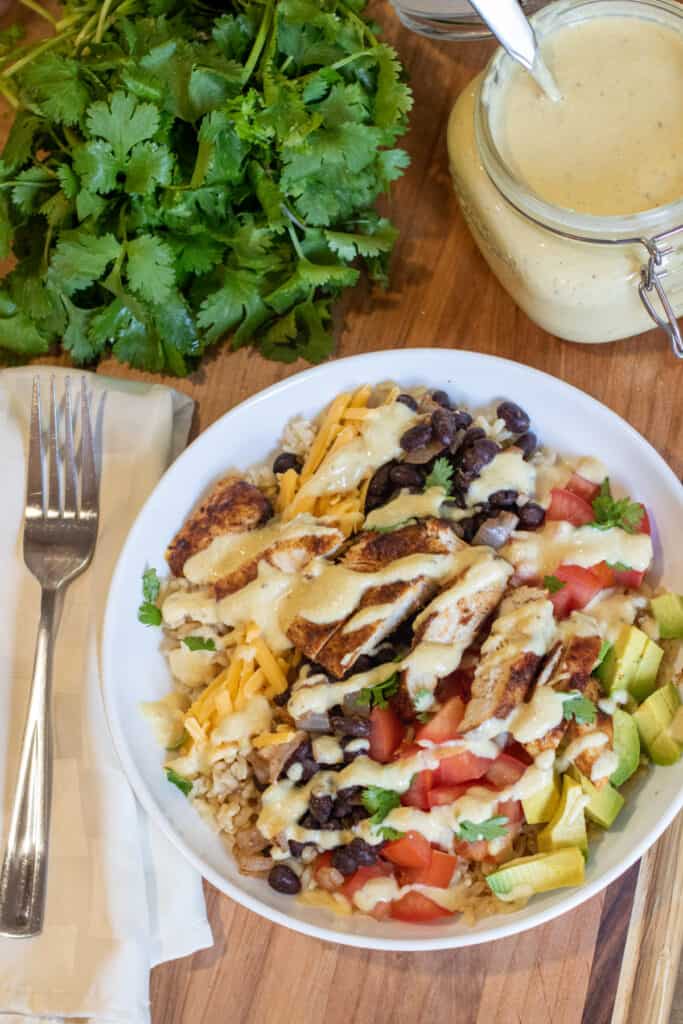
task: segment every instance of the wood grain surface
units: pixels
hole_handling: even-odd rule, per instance
[[[607,1024],[611,1018],[637,874],[635,868],[602,894],[560,920],[512,939],[461,951],[420,954],[376,953],[325,944],[273,926],[206,886],[207,901],[215,939],[214,948],[157,968],[151,977],[153,1024],[312,1024],[323,1019],[328,1024],[419,1024],[442,1020],[458,1024]],[[405,141],[413,163],[384,206],[401,231],[393,263],[391,288],[383,294],[359,286],[337,310],[337,355],[418,345],[471,349],[507,357],[550,372],[595,396],[627,419],[660,451],[680,477],[683,473],[683,404],[675,399],[683,381],[683,372],[657,331],[617,344],[582,346],[556,340],[528,320],[492,276],[467,232],[450,186],[444,137],[447,116],[460,89],[484,64],[492,48],[487,44],[438,44],[402,30],[388,3],[375,0],[370,7],[410,71],[415,98],[411,130]],[[194,431],[201,430],[241,400],[303,367],[271,364],[249,351],[234,352],[218,350],[190,379],[170,382],[198,401]],[[102,364],[99,371],[114,376],[144,378],[111,360]]]

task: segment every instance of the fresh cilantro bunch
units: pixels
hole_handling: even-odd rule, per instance
[[[69,0],[54,37],[27,48],[12,34],[0,40],[0,89],[18,111],[0,162],[0,259],[13,253],[17,263],[0,288],[0,351],[6,359],[22,362],[62,344],[77,364],[91,364],[110,351],[121,361],[145,370],[186,375],[209,346],[230,335],[234,347],[253,344],[267,357],[288,362],[300,357],[316,362],[329,355],[333,343],[329,328],[332,302],[365,271],[382,283],[397,231],[373,209],[376,200],[407,167],[407,154],[393,145],[405,129],[412,99],[395,52],[379,41],[361,13],[365,0],[234,0],[217,9],[201,0],[111,0]]]

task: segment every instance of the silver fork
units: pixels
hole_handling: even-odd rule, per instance
[[[65,381],[64,406],[64,444],[60,452],[54,377],[51,382],[49,433],[49,451],[46,458],[43,441],[39,379],[35,377],[33,383],[24,532],[24,563],[42,586],[40,618],[29,701],[7,846],[0,874],[0,935],[29,938],[42,932],[45,905],[52,783],[51,685],[54,649],[66,587],[88,566],[94,550],[98,527],[98,493],[92,434],[85,380],[81,378],[81,424],[80,503],[77,496],[79,481],[74,448],[72,399],[69,378]],[[44,463],[48,461],[48,487],[45,499]]]

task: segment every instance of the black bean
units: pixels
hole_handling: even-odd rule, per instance
[[[273,465],[273,472],[277,474],[281,474],[286,472],[290,469],[294,469],[299,473],[302,467],[302,461],[300,457],[291,452],[282,452],[275,459]]]
[[[290,895],[297,894],[301,888],[300,880],[292,869],[286,865],[282,864],[278,864],[271,869],[268,876],[268,882],[271,887],[278,892]]]
[[[454,439],[458,429],[455,414],[447,409],[437,409],[432,414],[431,421],[432,431],[435,439],[445,447],[450,446]]]
[[[299,745],[292,753],[283,766],[282,771],[282,775],[286,775],[289,768],[296,763],[302,763],[308,759],[312,759],[312,748],[310,739],[306,738]]]
[[[330,794],[317,794],[313,793],[310,799],[310,812],[313,817],[318,823],[323,824],[331,818],[334,800]]]
[[[352,828],[362,820],[366,819],[369,815],[369,812],[362,806],[353,806],[347,815],[340,819],[341,828],[348,829]]]
[[[353,875],[358,867],[354,854],[348,846],[342,846],[334,850],[331,863],[333,867],[346,877]]]
[[[280,707],[284,707],[288,702],[291,695],[291,686],[289,686],[286,691],[273,697],[273,701],[276,705]]]
[[[377,852],[374,847],[359,837],[357,837],[351,843],[349,847],[353,852],[356,862],[360,866],[369,866],[375,863],[377,859]]]
[[[312,758],[307,758],[301,762],[303,771],[300,781],[304,783],[308,782],[316,774],[319,769],[318,763]]]
[[[462,441],[462,448],[472,445],[475,441],[486,438],[486,433],[484,429],[480,427],[471,427],[467,429]]]
[[[359,715],[330,715],[330,721],[333,732],[338,735],[360,738],[368,737],[370,733],[370,720]]]
[[[299,825],[306,829],[313,830],[332,831],[337,830],[339,826],[338,821],[331,819],[324,823],[319,823],[309,811],[300,819]]]
[[[368,671],[375,666],[375,662],[373,657],[367,654],[362,654],[355,662],[353,668],[353,674],[359,674]]]
[[[381,505],[386,499],[390,485],[389,473],[392,467],[393,463],[387,463],[379,468],[370,480],[366,497],[365,509],[366,513]]]
[[[447,409],[450,409],[450,400],[448,394],[443,390],[438,389],[432,392],[431,396],[433,401]]]
[[[462,455],[461,464],[463,470],[478,474],[488,464],[493,460],[500,450],[499,446],[494,441],[487,439],[481,439],[466,448]]]
[[[524,453],[524,458],[527,460],[533,455],[536,450],[538,443],[536,435],[532,432],[527,432],[518,438],[515,443]]]
[[[289,850],[292,856],[296,858],[300,858],[302,854],[306,847],[313,844],[299,842],[294,840],[289,840],[288,842]]]
[[[494,508],[501,508],[505,509],[513,507],[516,503],[518,496],[518,491],[511,489],[504,489],[495,492],[489,496],[489,504]]]
[[[471,543],[478,528],[477,516],[472,518],[460,520],[458,524],[462,535],[462,539],[466,541],[466,543]]]
[[[497,406],[497,416],[502,419],[508,429],[513,433],[518,434],[522,434],[529,430],[530,422],[528,415],[520,406],[513,402],[509,401],[504,401]]]
[[[418,403],[411,395],[407,394],[401,394],[397,397],[396,401],[403,404],[416,413],[418,409]]]
[[[542,507],[533,502],[528,502],[518,508],[519,524],[519,529],[526,530],[532,530],[541,526],[545,520],[546,513]]]
[[[463,429],[467,430],[471,426],[472,420],[472,416],[464,410],[456,410],[453,414],[455,418],[456,426],[458,430]],[[480,429],[479,427],[474,429]]]
[[[415,451],[424,447],[432,441],[432,428],[430,423],[426,422],[421,422],[410,428],[404,433],[400,440],[400,444],[403,450],[409,452]]]
[[[424,483],[423,475],[417,467],[406,463],[398,463],[391,468],[390,475],[390,479],[392,483],[399,487],[405,488],[412,487],[417,487],[422,488]]]

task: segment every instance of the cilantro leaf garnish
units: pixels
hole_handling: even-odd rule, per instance
[[[570,721],[573,719],[579,724],[593,724],[596,719],[597,712],[595,704],[587,698],[578,694],[563,703],[563,716],[565,720]]]
[[[400,795],[394,791],[375,786],[371,786],[364,789],[361,797],[363,805],[367,811],[371,814],[370,820],[372,824],[380,824],[392,810],[400,806]]]
[[[641,525],[644,515],[644,507],[639,503],[633,502],[628,498],[616,499],[612,496],[609,478],[605,478],[601,485],[599,494],[594,499],[592,503],[595,521],[592,525],[596,528],[604,530],[615,527],[619,527],[629,533],[635,533]]]
[[[613,645],[608,640],[604,640],[601,645],[596,662],[592,671],[595,672],[602,664],[607,656]]]
[[[407,128],[412,96],[396,52],[378,39],[360,0],[279,0],[225,5],[133,0],[109,4],[70,1],[50,40],[22,41],[18,26],[0,32],[3,93],[18,112],[0,161],[0,260],[11,252],[17,261],[2,278],[0,350],[23,362],[61,346],[76,364],[92,364],[109,355],[144,371],[187,375],[210,346],[230,336],[233,348],[252,345],[267,359],[322,361],[333,349],[332,306],[363,272],[374,282],[385,283],[397,231],[374,205],[408,166],[408,155],[395,144]]]
[[[613,563],[607,563],[609,568],[616,572],[628,572],[632,571],[632,567],[620,561]]]
[[[417,521],[415,518],[407,518],[394,524],[387,526],[371,526],[368,528],[374,532],[385,534],[392,533],[406,526],[414,525]]]
[[[388,679],[373,686],[361,689],[356,698],[356,702],[362,706],[377,707],[384,709],[388,707],[388,698],[394,696],[398,690],[399,684],[399,677],[397,673],[393,673]]]
[[[182,643],[191,651],[216,651],[216,646],[213,638],[206,638],[198,636],[187,636],[182,639]]]
[[[488,841],[504,837],[508,832],[508,818],[504,816],[495,816],[478,824],[465,819],[459,823],[456,835],[460,840],[472,843],[484,840]]]
[[[143,571],[142,582],[142,588],[143,600],[138,609],[138,619],[143,625],[157,626],[161,625],[162,619],[161,612],[156,603],[160,592],[160,582],[155,569],[151,568]]]
[[[563,589],[567,584],[554,575],[548,575],[544,576],[543,583],[544,588],[548,590],[552,594],[556,593]]]
[[[387,826],[383,826],[377,830],[379,835],[386,841],[392,841],[403,838],[406,833]]]
[[[435,460],[431,471],[426,478],[424,488],[426,490],[432,487],[442,487],[447,495],[450,495],[453,475],[453,468],[448,460],[444,457],[440,457]]]
[[[165,771],[168,781],[177,787],[186,796],[188,796],[192,789],[193,785],[192,781],[180,775],[171,768],[167,767]]]

